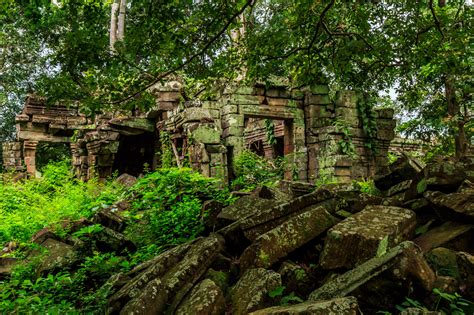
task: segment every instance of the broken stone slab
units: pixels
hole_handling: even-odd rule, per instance
[[[17,258],[7,257],[0,257],[0,280],[4,279],[10,276],[13,269],[16,265],[18,263],[18,259]]]
[[[468,224],[464,224],[450,221],[432,229],[415,239],[414,242],[421,248],[423,252],[427,252],[436,247],[442,246],[447,243],[471,231],[474,225]]]
[[[289,306],[279,306],[267,308],[250,313],[250,315],[304,315],[312,314],[317,315],[337,314],[340,315],[354,315],[361,314],[359,308],[356,297],[350,297],[338,298],[327,300],[307,302]]]
[[[414,280],[422,286],[426,291],[431,291],[435,279],[435,275],[424,258],[420,249],[412,242],[407,241],[399,244],[380,257],[375,257],[365,262],[351,270],[329,281],[311,293],[309,297],[309,301],[316,301],[322,299],[329,299],[346,296],[381,274],[386,271],[390,270],[395,277],[400,281],[405,282],[408,280]]]
[[[306,211],[308,207],[311,207],[319,203],[327,200],[333,197],[335,195],[327,189],[321,188],[314,192],[291,200],[280,204],[269,209],[258,211],[231,224],[220,230],[219,233],[223,235],[227,238],[232,235],[237,231],[242,231],[247,239],[253,241],[259,236],[269,231],[283,223],[291,217]]]
[[[373,257],[383,255],[387,250],[401,242],[410,238],[414,233],[416,225],[416,217],[414,212],[410,210],[402,208],[386,206],[367,206],[364,210],[344,220],[336,225],[328,231],[322,253],[320,259],[320,264],[323,269],[351,268]]]
[[[232,314],[237,315],[244,315],[256,310],[271,306],[271,300],[268,293],[274,290],[282,285],[281,280],[281,275],[271,270],[267,270],[263,268],[257,268],[255,269],[249,269],[244,273],[235,286],[232,287],[230,293],[230,299],[232,303]]]
[[[144,118],[132,118],[128,117],[126,118],[116,118],[112,119],[107,123],[110,125],[117,128],[122,129],[122,128],[130,133],[134,134],[144,132],[154,132],[155,128],[155,125],[152,120]]]
[[[242,197],[237,200],[231,205],[224,208],[217,217],[218,223],[224,224],[240,220],[262,211],[269,209],[288,200],[288,196],[276,190],[267,187],[258,189],[256,192]]]
[[[395,162],[394,164],[390,165],[388,173],[383,175],[377,176],[374,181],[376,187],[381,190],[385,191],[389,189],[393,186],[401,182],[408,180],[417,178],[423,169],[424,165],[419,161],[406,155],[404,155]]]
[[[57,269],[62,269],[73,265],[79,260],[79,256],[77,252],[73,246],[67,244],[54,239],[49,238],[40,244],[41,247],[47,250],[46,256],[42,260],[40,267],[38,269],[38,274],[42,274],[50,272]],[[36,251],[35,251],[30,254],[30,258],[32,255],[33,257],[42,254]]]
[[[428,252],[425,256],[427,261],[438,276],[445,276],[452,277],[459,280],[459,271],[456,259],[456,252],[450,249],[441,247],[437,247]]]
[[[220,315],[224,313],[226,308],[224,295],[219,287],[211,279],[205,279],[198,284],[197,284],[179,306],[174,314],[179,315],[186,315],[190,314],[203,315]]]
[[[401,315],[444,315],[444,313],[436,311],[429,311],[418,308],[408,308],[398,314]]]
[[[446,192],[445,193],[455,192],[461,184],[467,177],[466,168],[467,166],[453,159],[443,159],[445,160],[437,161],[433,162],[427,165],[424,170],[424,177],[425,183],[427,190]]]
[[[460,283],[460,288],[464,297],[470,300],[474,300],[474,256],[468,253],[462,252],[458,252],[456,256],[457,260],[457,263],[460,275],[461,282]]]
[[[109,299],[109,312],[127,314],[133,313],[142,314],[162,314],[166,312],[174,313],[183,299],[205,273],[221,251],[223,247],[223,240],[217,235],[213,234],[205,238],[200,238],[159,255],[151,261],[138,266],[130,272],[129,276],[133,276],[132,280],[115,293]]]
[[[126,226],[126,222],[122,216],[118,215],[119,209],[113,206],[103,209],[96,213],[92,219],[92,222],[96,223],[111,229],[117,232],[123,232]]]
[[[134,176],[130,175],[126,173],[123,173],[115,180],[116,182],[128,188],[132,186],[137,182],[137,178]]]
[[[285,286],[285,292],[294,292],[298,296],[305,296],[309,295],[314,288],[314,281],[311,277],[303,267],[293,262],[289,261],[285,261],[279,266],[278,272],[281,276],[283,285]]]
[[[462,182],[457,191],[459,193],[473,193],[474,191],[474,183],[467,179]]]
[[[469,192],[455,193],[445,194],[441,192],[437,191],[428,191],[424,193],[424,197],[433,205],[434,205],[438,215],[442,218],[445,218],[462,222],[469,222],[474,223],[474,192]]]
[[[268,268],[278,261],[324,232],[339,221],[334,217],[323,207],[316,207],[291,218],[279,226],[256,238],[254,242],[244,252],[240,258],[240,261],[242,270],[259,267]]]

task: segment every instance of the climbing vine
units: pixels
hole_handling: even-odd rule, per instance
[[[276,143],[275,131],[275,127],[272,119],[266,119],[264,120],[266,132],[266,139],[268,143],[268,144],[273,145]]]
[[[352,141],[352,134],[349,127],[348,123],[345,121],[340,119],[336,119],[333,123],[333,124],[336,128],[337,133],[338,132],[342,132],[343,136],[343,138],[342,139],[338,141],[338,145],[342,153],[352,158],[356,157],[355,147]]]
[[[376,139],[377,132],[376,115],[375,111],[373,110],[374,106],[374,102],[375,98],[371,97],[368,93],[364,93],[359,99],[357,103],[358,112],[362,122],[362,128],[366,136],[365,147],[371,151],[375,155],[377,154]]]
[[[161,150],[160,154],[161,162],[161,167],[165,168],[174,167],[176,166],[172,149],[171,139],[169,133],[164,131],[160,132],[160,136]]]

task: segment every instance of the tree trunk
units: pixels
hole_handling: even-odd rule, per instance
[[[465,156],[467,147],[467,140],[465,132],[464,123],[465,125],[464,119],[461,119],[462,115],[461,113],[459,104],[456,98],[455,91],[454,83],[452,77],[448,75],[445,79],[445,95],[447,104],[448,114],[450,118],[455,120],[455,124],[458,130],[452,130],[455,142],[455,153],[457,158],[461,158]],[[454,129],[453,127],[450,128]]]
[[[117,14],[119,9],[119,5],[118,0],[114,0],[114,2],[112,5],[111,9],[110,28],[110,37],[109,35],[110,43],[110,51],[113,52],[115,51],[114,46],[117,40]]]
[[[119,10],[118,21],[117,26],[118,24],[117,35],[117,40],[121,41],[122,40],[124,39],[125,22],[126,10],[126,0],[120,0],[120,5]]]

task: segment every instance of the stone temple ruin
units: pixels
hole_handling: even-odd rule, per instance
[[[232,162],[245,148],[268,158],[285,157],[290,166],[284,175],[288,179],[311,182],[328,175],[341,182],[346,182],[355,178],[368,177],[387,165],[387,153],[394,134],[393,110],[385,109],[375,110],[376,134],[371,140],[376,150],[368,150],[367,145],[369,138],[364,130],[358,104],[364,100],[354,91],[337,91],[334,103],[330,100],[328,86],[323,84],[303,89],[290,89],[286,86],[268,86],[257,84],[253,86],[227,88],[212,99],[184,101],[182,85],[176,80],[151,88],[156,98],[156,106],[145,113],[135,112],[131,115],[117,114],[104,114],[92,120],[76,109],[57,105],[48,107],[41,98],[29,96],[22,112],[16,117],[17,129],[17,141],[3,144],[4,167],[11,171],[25,171],[34,176],[36,169],[36,149],[39,142],[65,143],[70,146],[73,166],[77,176],[85,181],[95,175],[104,179],[114,172],[138,175],[146,168],[155,169],[161,165],[165,148],[171,152],[175,163],[182,165],[188,165],[205,175],[220,178],[227,182],[234,177]],[[267,140],[268,122],[270,120],[274,139],[271,145]],[[344,151],[341,142],[351,142],[351,152]]]

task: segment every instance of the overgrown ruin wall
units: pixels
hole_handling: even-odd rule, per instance
[[[318,85],[303,89],[289,89],[285,86],[268,86],[256,84],[250,87],[235,86],[226,88],[222,93],[208,100],[183,101],[181,84],[177,80],[151,88],[156,98],[156,106],[145,113],[135,112],[133,116],[120,113],[100,115],[93,121],[81,114],[76,110],[58,106],[48,108],[40,98],[28,97],[23,112],[17,116],[18,142],[4,145],[5,169],[20,171],[24,165],[28,173],[35,174],[35,149],[38,141],[45,141],[70,143],[73,165],[77,176],[85,180],[95,176],[106,178],[115,171],[137,175],[145,168],[153,169],[168,161],[181,165],[188,165],[205,175],[220,178],[227,182],[233,177],[232,161],[245,149],[251,149],[268,158],[284,157],[289,166],[285,174],[286,179],[314,182],[318,179],[344,181],[373,175],[377,169],[385,167],[387,162],[387,152],[394,133],[395,122],[392,110],[377,110],[369,116],[360,113],[364,100],[358,93],[350,91],[337,92],[335,102],[330,101],[328,85]],[[274,144],[268,142],[268,121],[271,121]],[[370,130],[363,127],[370,123],[378,128]]]

